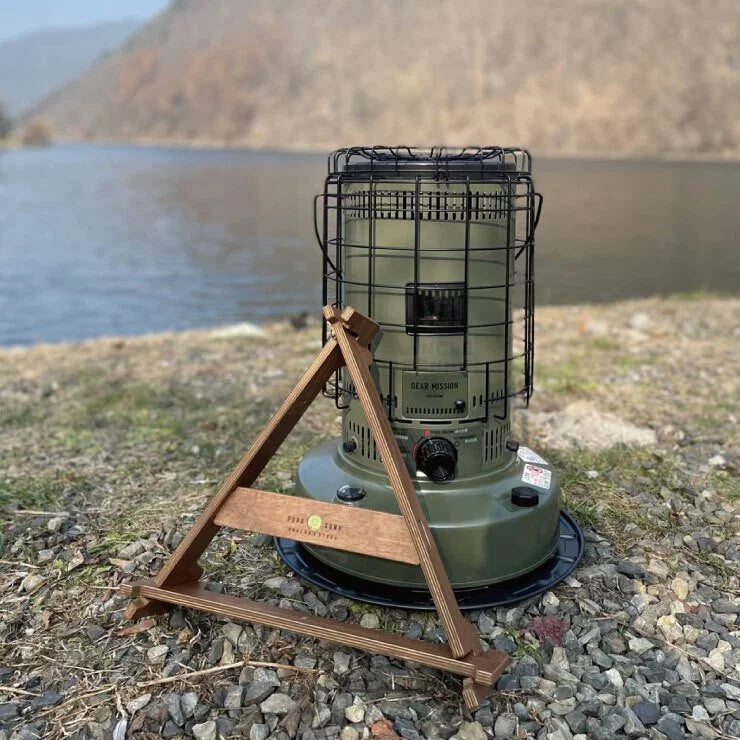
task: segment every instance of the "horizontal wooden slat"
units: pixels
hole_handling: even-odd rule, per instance
[[[476,704],[480,701],[481,687],[491,687],[504,671],[509,659],[505,653],[490,651],[485,654],[454,658],[446,644],[436,644],[408,638],[304,613],[209,591],[196,584],[183,585],[165,589],[154,586],[149,582],[121,585],[122,592],[141,596],[154,600],[196,609],[298,633],[375,653],[415,662],[470,678],[478,685]]]
[[[234,490],[215,516],[215,525],[235,528],[288,538],[303,542],[410,564],[419,564],[419,557],[410,537],[407,525],[402,516],[341,504],[319,502],[299,497],[241,487]]]

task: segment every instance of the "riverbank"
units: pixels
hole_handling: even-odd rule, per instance
[[[731,737],[740,734],[737,531],[740,389],[737,370],[740,300],[703,298],[631,301],[601,306],[546,307],[537,311],[536,393],[529,411],[518,416],[519,436],[554,460],[563,474],[567,505],[587,532],[586,555],[576,574],[550,593],[520,605],[470,614],[487,644],[512,653],[512,667],[489,704],[470,717],[459,709],[459,682],[447,675],[282,633],[181,611],[132,626],[122,622],[126,600],[115,593],[120,581],[153,574],[319,348],[318,327],[239,327],[0,350],[0,499],[3,540],[0,564],[0,737],[35,732],[54,737],[109,737],[116,726],[152,736],[286,736],[359,738],[371,726],[376,736],[481,738],[526,733],[540,737]],[[208,578],[244,595],[438,641],[441,633],[436,615],[370,608],[320,593],[291,577],[261,537],[226,531],[204,558]],[[329,400],[318,400],[259,480],[265,489],[289,490],[296,463],[309,447],[338,433],[338,413]],[[167,684],[161,679],[219,666],[221,671]],[[280,664],[285,667],[228,666],[243,660]]]

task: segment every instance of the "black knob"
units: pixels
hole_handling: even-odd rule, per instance
[[[539,495],[537,491],[531,487],[525,486],[521,486],[517,487],[514,487],[511,492],[511,502],[517,506],[527,508],[537,506],[539,501]]]
[[[457,460],[457,450],[449,440],[439,437],[425,438],[419,443],[416,453],[416,462],[417,468],[426,474],[429,479],[436,483],[447,481],[454,478]]]
[[[354,486],[348,484],[340,487],[337,491],[337,498],[342,501],[350,503],[360,501],[365,497],[366,493],[364,489],[358,486]]]
[[[520,446],[520,443],[516,441],[512,440],[507,440],[506,445],[505,445],[507,450],[513,452],[517,452]]]

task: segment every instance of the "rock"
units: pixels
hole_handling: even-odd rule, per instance
[[[669,717],[663,715],[657,723],[658,730],[666,736],[670,740],[684,740],[685,734],[680,726],[676,721]]]
[[[353,727],[349,726],[345,726],[342,730],[340,734],[340,740],[359,740],[361,734]]]
[[[360,626],[364,628],[371,629],[378,629],[380,626],[380,621],[378,616],[374,613],[366,613],[362,615],[360,622]]]
[[[551,668],[560,671],[569,671],[570,666],[565,649],[561,647],[555,646],[552,655],[549,665]]]
[[[217,724],[213,719],[200,724],[193,725],[192,730],[194,737],[198,740],[217,740]]]
[[[509,738],[516,736],[518,725],[518,720],[515,714],[503,713],[496,718],[494,726],[494,733],[495,737]]]
[[[196,692],[186,692],[180,697],[180,702],[183,714],[186,720],[192,718],[194,715],[197,704],[198,704],[199,696]]]
[[[535,676],[540,676],[541,671],[539,665],[535,659],[528,655],[524,655],[519,661],[513,671],[515,675],[519,677],[528,676],[537,677]]]
[[[674,643],[683,639],[683,632],[674,615],[665,615],[657,618],[657,626],[667,641],[671,643]]]
[[[624,682],[622,677],[618,670],[612,668],[604,672],[604,674],[609,683],[617,689],[623,688]]]
[[[154,665],[163,665],[165,661],[167,653],[169,652],[169,647],[166,645],[157,645],[148,649],[147,653],[147,657],[150,663]]]
[[[698,722],[689,717],[685,719],[687,729],[692,737],[703,738],[707,738],[711,739],[716,738],[719,734],[716,730],[709,725],[701,722]]]
[[[269,736],[270,732],[269,727],[265,724],[260,724],[256,723],[251,726],[249,736],[250,740],[266,740]]]
[[[51,517],[47,522],[46,528],[48,532],[55,533],[59,533],[67,517]]]
[[[182,727],[185,723],[185,717],[181,705],[181,699],[179,694],[173,693],[166,693],[161,697],[171,719],[178,727]]]
[[[679,600],[684,601],[688,598],[689,590],[689,585],[683,578],[675,577],[671,582],[671,588],[676,596]]]
[[[628,645],[630,650],[640,655],[641,655],[650,650],[654,647],[650,640],[640,637],[633,637],[629,639]]]
[[[724,653],[719,647],[710,651],[705,660],[714,670],[720,673],[724,672],[725,668],[725,660]]]
[[[348,672],[351,660],[351,656],[338,650],[333,656],[334,672],[340,675]]]
[[[484,635],[490,635],[496,627],[496,621],[484,610],[479,616],[477,624],[479,631]]]
[[[365,715],[365,706],[361,699],[357,697],[353,700],[353,704],[346,708],[344,713],[347,720],[352,723],[358,723],[363,722]]]
[[[635,312],[628,318],[628,326],[632,329],[643,332],[647,331],[651,325],[651,320],[648,314],[644,312]]]
[[[565,715],[565,719],[572,732],[576,734],[580,734],[585,732],[587,728],[587,718],[584,712],[583,712],[578,709],[574,710]]]
[[[224,708],[230,710],[236,710],[241,709],[244,689],[242,685],[236,684],[230,684],[227,688],[224,700]]]
[[[631,708],[624,707],[622,711],[622,715],[625,720],[623,731],[630,737],[642,737],[646,732],[645,727],[639,718]]]
[[[482,725],[478,722],[464,722],[460,726],[456,735],[454,735],[455,740],[488,740],[488,737]]]
[[[10,702],[0,703],[0,722],[6,722],[16,718],[20,715],[20,708],[17,704]]]
[[[31,572],[22,581],[20,587],[21,591],[28,593],[32,593],[41,587],[47,580],[45,576],[37,572]]]
[[[660,711],[658,706],[652,702],[646,701],[635,704],[631,709],[643,725],[648,726],[656,724],[660,718]]]
[[[142,709],[148,705],[151,699],[152,695],[151,693],[145,693],[131,700],[126,704],[126,708],[131,715]]]
[[[260,710],[265,714],[269,714],[284,715],[294,709],[297,704],[292,698],[285,694],[279,693],[273,694],[260,704]]]
[[[271,682],[265,681],[254,681],[248,685],[243,701],[244,705],[259,704],[271,695],[275,691],[275,687]]]
[[[52,690],[43,693],[41,696],[34,698],[31,702],[31,707],[35,709],[45,709],[54,706],[62,701],[63,697],[59,692]]]

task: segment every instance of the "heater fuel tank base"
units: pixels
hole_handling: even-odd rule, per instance
[[[525,598],[534,583],[544,584],[540,590],[548,588],[568,574],[579,560],[582,548],[580,532],[570,518],[560,512],[560,490],[556,473],[545,463],[535,466],[541,477],[534,483],[532,467],[513,451],[505,463],[490,471],[437,484],[423,476],[412,478],[453,588],[459,593],[475,597],[467,608],[478,606],[481,599],[488,603],[501,601],[517,580],[522,595],[513,598]],[[423,576],[419,567],[312,545],[296,545],[286,539],[278,542],[279,553],[290,567],[307,580],[354,598],[385,603],[384,595],[410,590],[418,593],[415,600],[428,606]],[[383,471],[373,471],[355,461],[335,439],[316,447],[303,457],[297,472],[295,496],[398,514],[396,502]],[[398,597],[388,602],[409,605],[408,600]]]

